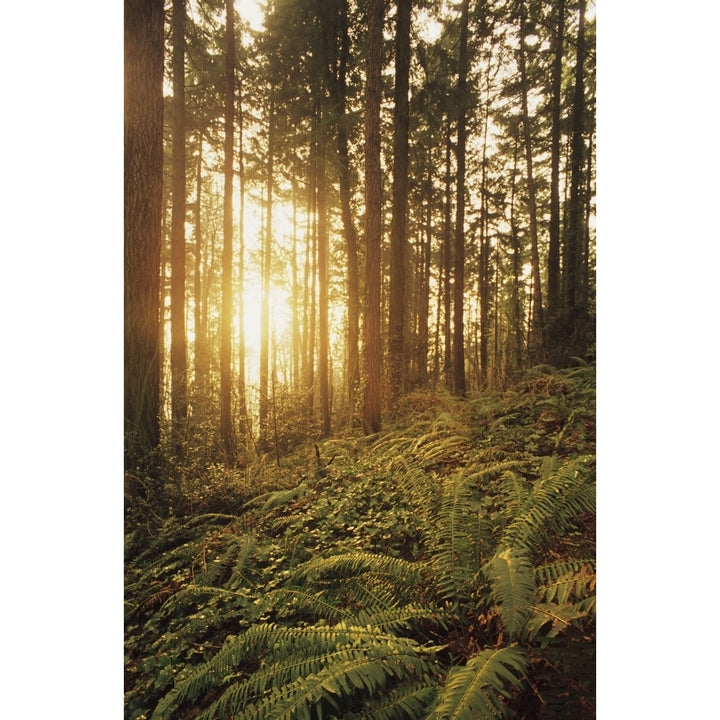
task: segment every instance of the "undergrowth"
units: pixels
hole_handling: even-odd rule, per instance
[[[160,524],[129,518],[126,539],[125,620],[125,719],[210,718],[587,718],[595,716],[595,386],[592,366],[560,371],[540,366],[506,392],[462,401],[443,395],[434,404],[432,394],[407,399],[402,422],[371,438],[347,435],[298,449],[278,466],[259,464],[241,474],[221,475],[220,490],[206,484],[204,496]]]

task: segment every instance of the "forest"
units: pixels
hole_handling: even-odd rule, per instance
[[[595,2],[577,0],[124,0],[124,704],[126,720],[253,718],[574,719],[596,717],[595,387],[596,213]]]

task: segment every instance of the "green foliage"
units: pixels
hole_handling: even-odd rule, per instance
[[[471,658],[464,666],[452,668],[441,692],[433,717],[439,720],[473,720],[477,718],[512,717],[504,699],[512,696],[512,690],[519,690],[522,686],[522,680],[527,674],[527,660],[523,651],[515,646],[496,649],[488,649]]]
[[[459,401],[445,397],[435,416],[424,406],[416,419],[371,438],[338,437],[317,446],[322,459],[335,458],[318,474],[314,447],[303,448],[282,467],[263,467],[255,496],[238,503],[234,512],[169,518],[150,535],[129,526],[126,553],[126,718],[383,718],[542,718],[591,717],[594,713],[595,572],[593,522],[595,506],[594,460],[591,433],[573,431],[578,414],[590,413],[590,372],[581,368],[558,373],[542,370],[503,395]],[[521,441],[523,428],[537,434],[536,448],[546,448],[545,454],[531,453]],[[550,410],[565,418],[563,426],[537,425],[537,419]]]

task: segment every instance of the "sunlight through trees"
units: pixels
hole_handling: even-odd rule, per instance
[[[595,7],[584,2],[515,2],[359,3],[354,0],[275,0],[269,3],[180,0],[167,7],[165,42],[164,162],[152,168],[164,178],[161,209],[161,256],[143,271],[158,274],[159,380],[152,411],[160,428],[149,444],[170,433],[188,439],[199,429],[211,427],[230,464],[275,445],[275,427],[292,428],[314,438],[353,428],[375,433],[407,391],[445,387],[462,396],[508,384],[518,370],[544,361],[560,367],[594,356],[595,180]],[[138,271],[128,268],[127,289],[145,282]],[[145,390],[128,386],[129,409]]]

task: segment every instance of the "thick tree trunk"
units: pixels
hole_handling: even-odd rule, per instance
[[[380,110],[382,94],[381,80],[384,7],[383,0],[367,0],[368,16],[365,113],[365,232],[366,257],[365,272],[366,287],[363,342],[364,371],[363,426],[366,434],[377,433],[381,428],[381,387],[382,357],[380,303],[381,299],[381,244],[382,222],[382,185],[380,155]]]
[[[138,455],[153,449],[159,444],[160,363],[160,273],[163,152],[163,67],[164,15],[163,2],[156,0],[126,0],[124,8],[124,332],[124,398],[126,467],[133,467]]]
[[[406,380],[406,365],[404,344],[405,328],[405,272],[407,237],[408,181],[409,100],[410,32],[410,21],[412,0],[397,0],[395,47],[395,80],[394,101],[392,211],[390,244],[391,248],[388,345],[388,374],[391,401],[396,400],[403,390]]]
[[[227,464],[232,467],[236,461],[236,451],[232,415],[232,394],[231,371],[233,303],[233,201],[234,157],[235,38],[234,31],[234,9],[233,0],[226,0],[225,75],[225,92],[224,189],[222,278],[222,293],[220,359],[220,428]]]
[[[185,99],[185,0],[173,0],[173,59],[173,88],[172,155],[172,200],[171,235],[171,400],[173,431],[177,429],[175,425],[182,424],[187,415],[187,346],[185,316],[186,247],[185,243],[186,199]]]

